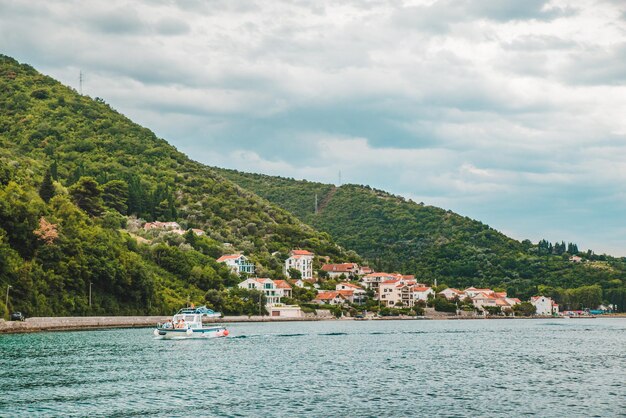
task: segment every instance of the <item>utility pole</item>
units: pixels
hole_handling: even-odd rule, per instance
[[[8,314],[9,310],[8,304],[9,296],[9,291],[12,287],[11,285],[7,285],[6,299],[5,304],[7,312]]]
[[[92,282],[90,282],[89,285],[89,306],[91,309],[92,303]]]

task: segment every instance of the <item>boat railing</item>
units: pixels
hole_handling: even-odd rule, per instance
[[[189,308],[184,308],[179,310],[176,315],[185,314],[197,314],[204,315],[208,317],[217,317],[221,316],[221,312],[216,312],[210,309],[205,306],[199,306],[201,307]]]

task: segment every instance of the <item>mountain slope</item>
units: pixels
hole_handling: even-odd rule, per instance
[[[367,186],[345,185],[335,189],[332,185],[257,174],[244,173],[232,170],[217,169],[223,176],[293,212],[301,219],[318,229],[327,232],[341,245],[358,253],[373,263],[377,270],[389,270],[415,274],[422,281],[444,283],[453,286],[499,286],[516,296],[528,297],[539,292],[538,286],[569,288],[598,284],[605,290],[606,300],[612,300],[609,294],[617,293],[615,304],[622,300],[625,294],[626,264],[624,259],[583,254],[587,262],[571,263],[564,244],[559,244],[547,251],[543,246],[534,245],[528,240],[521,242],[512,239],[482,223],[436,207],[416,203]],[[315,214],[315,194],[325,206]]]
[[[0,273],[0,287],[13,286],[10,306],[34,314],[65,314],[86,313],[87,291],[90,281],[98,297],[95,308],[104,313],[146,311],[152,306],[161,312],[192,297],[197,299],[209,289],[218,289],[236,279],[213,260],[224,251],[243,250],[259,265],[261,275],[280,276],[282,259],[290,248],[304,248],[342,260],[347,256],[325,233],[319,233],[286,211],[225,179],[210,168],[191,160],[151,132],[116,112],[100,99],[93,100],[6,56],[0,56],[0,189],[3,199],[0,203],[0,251],[3,263]],[[139,217],[146,220],[177,221],[186,228],[201,228],[209,236],[196,239],[169,238],[151,247],[136,244],[134,237],[118,229],[124,222],[124,216]],[[57,227],[58,239],[47,243],[35,234],[42,217]],[[136,282],[142,294],[129,302],[124,300]],[[38,191],[47,172],[52,182],[43,194]]]

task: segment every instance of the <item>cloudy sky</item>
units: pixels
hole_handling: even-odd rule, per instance
[[[78,71],[85,73],[84,94],[101,98],[202,163],[247,171],[336,183],[340,169],[343,182],[366,184],[478,219],[517,239],[577,241],[579,247],[626,257],[626,2],[605,0],[547,1],[540,0],[312,1],[231,0],[201,1],[38,1],[0,0],[0,50],[78,89]]]

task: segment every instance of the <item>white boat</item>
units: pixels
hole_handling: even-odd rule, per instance
[[[154,335],[163,339],[185,339],[216,338],[228,336],[229,332],[224,326],[219,325],[203,326],[202,317],[218,318],[222,315],[213,311],[205,306],[196,308],[185,308],[180,310],[172,318],[172,320],[162,324],[159,323],[154,331]]]

